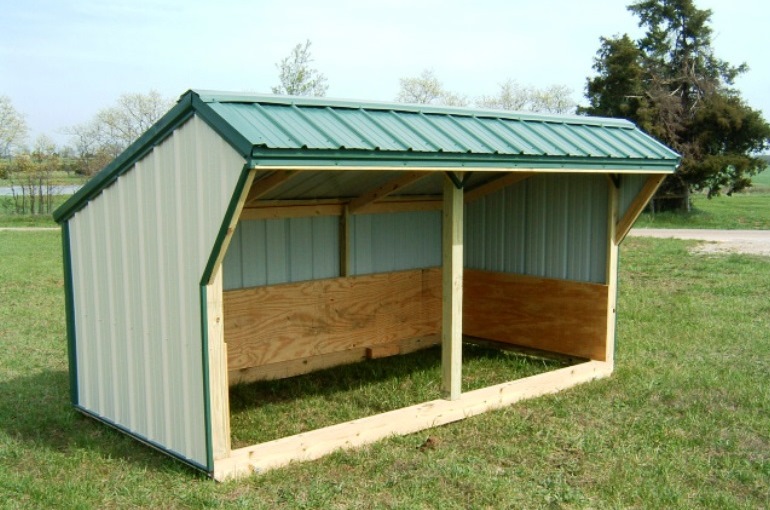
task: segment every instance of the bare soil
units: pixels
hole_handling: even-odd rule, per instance
[[[744,253],[770,257],[770,230],[722,230],[700,229],[661,229],[639,228],[630,230],[629,236],[642,237],[669,238],[706,241],[694,248],[692,252],[703,253]]]

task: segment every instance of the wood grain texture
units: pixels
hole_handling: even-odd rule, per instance
[[[605,285],[465,269],[464,275],[464,295],[463,330],[466,335],[483,338],[595,360],[604,360],[607,330],[608,286]]]
[[[379,353],[388,350],[395,354],[408,354],[440,344],[440,335],[430,335],[429,336],[406,339],[393,344],[381,344],[384,349],[376,347],[362,347],[320,355],[311,356],[304,358],[239,369],[229,371],[230,386],[240,384],[264,380],[273,380],[305,374],[319,370],[363,361],[371,357],[369,353],[370,349],[375,349]]]
[[[523,400],[557,392],[576,385],[609,376],[613,368],[608,364],[596,361],[589,361],[584,363],[465,393],[457,400],[436,400],[271,441],[234,450],[229,458],[215,461],[214,478],[219,481],[246,476],[286,465],[292,462],[314,460],[337,450],[359,447],[393,435],[403,435],[457,421],[495,409],[502,408]]]
[[[342,278],[337,278],[229,291],[224,293],[225,339],[228,344],[228,364],[230,371],[389,343],[440,333],[441,287],[441,271],[436,268]]]
[[[214,459],[221,459],[230,455],[231,446],[228,371],[227,362],[227,346],[223,340],[222,266],[220,265],[214,273],[211,283],[206,286],[206,298],[209,369],[209,390],[211,414],[212,442]]]

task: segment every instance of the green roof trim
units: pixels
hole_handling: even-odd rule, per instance
[[[131,167],[191,116],[197,115],[246,159],[248,166],[298,166],[323,168],[366,167],[461,169],[530,169],[548,171],[605,171],[609,173],[674,172],[681,157],[625,120],[576,116],[548,115],[503,111],[299,97],[232,93],[212,91],[188,91],[165,116],[54,213],[54,219],[61,223],[69,218]]]

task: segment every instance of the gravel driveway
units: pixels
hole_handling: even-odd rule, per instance
[[[628,235],[638,237],[674,238],[679,239],[708,241],[698,246],[694,251],[702,253],[722,253],[726,252],[755,254],[756,255],[770,256],[770,230],[721,230],[699,229],[663,229],[637,228],[631,230]]]

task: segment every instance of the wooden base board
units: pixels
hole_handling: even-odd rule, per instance
[[[292,462],[307,461],[319,458],[339,449],[355,448],[394,435],[404,435],[457,421],[530,398],[557,392],[582,383],[609,376],[612,371],[612,364],[598,361],[590,361],[581,364],[465,393],[456,400],[436,400],[416,405],[251,446],[234,450],[228,458],[215,461],[213,477],[219,481],[246,476],[287,465]]]
[[[254,367],[233,370],[229,371],[228,377],[230,386],[264,380],[271,380],[291,377],[341,365],[354,363],[370,359],[375,359],[383,357],[410,353],[437,345],[441,343],[440,335],[429,335],[403,340],[395,343],[374,345],[366,347],[357,348],[320,355]]]

